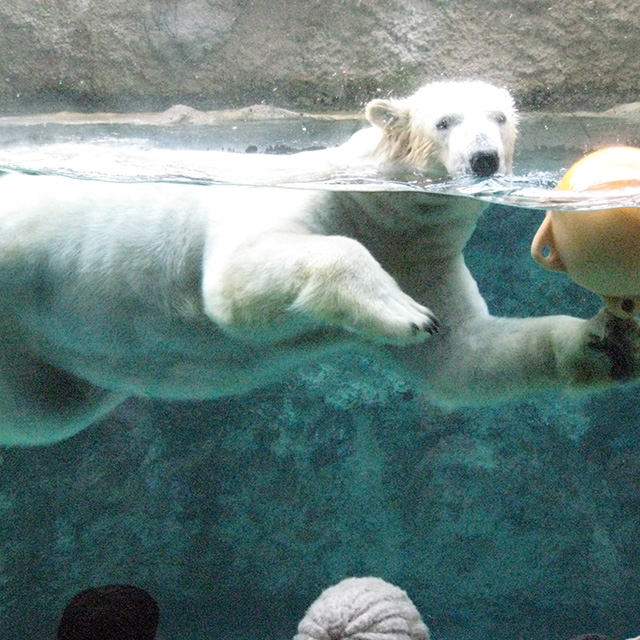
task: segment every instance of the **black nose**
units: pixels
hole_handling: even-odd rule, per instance
[[[485,177],[490,176],[497,172],[499,165],[499,157],[497,152],[493,151],[481,151],[475,153],[471,158],[470,164],[473,174],[479,177]]]

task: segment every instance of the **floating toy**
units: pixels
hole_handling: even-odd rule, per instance
[[[546,269],[565,273],[578,284],[600,296],[608,310],[620,318],[629,319],[640,313],[640,208],[613,208],[594,211],[547,211],[544,221],[533,239],[531,250],[533,258]],[[631,147],[611,147],[589,154],[573,165],[558,184],[557,189],[578,191],[609,190],[640,186],[640,149]]]

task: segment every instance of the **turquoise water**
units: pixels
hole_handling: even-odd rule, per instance
[[[380,365],[355,356],[307,367],[276,387],[213,402],[173,403],[139,399],[129,401],[103,422],[64,443],[45,448],[0,450],[0,578],[4,586],[0,615],[6,623],[2,638],[53,638],[57,616],[73,594],[86,587],[111,582],[132,582],[149,590],[161,604],[161,639],[290,639],[305,610],[323,589],[349,575],[378,575],[408,591],[436,639],[482,638],[563,640],[582,633],[603,633],[622,640],[640,633],[640,536],[640,445],[636,388],[622,388],[581,398],[555,393],[489,408],[446,411],[435,407]],[[545,146],[518,156],[515,179],[430,185],[419,181],[382,183],[360,176],[291,187],[445,189],[455,197],[479,197],[491,201],[465,254],[493,313],[514,316],[566,313],[588,318],[598,310],[599,300],[561,275],[544,272],[529,258],[529,244],[543,216],[544,203],[561,172],[583,153],[583,148]],[[112,179],[189,179],[189,152],[208,149],[305,148],[345,139],[357,124],[344,122],[334,129],[305,133],[299,123],[280,123],[272,130],[251,126],[224,131],[120,128],[3,130],[0,166]],[[636,203],[636,194],[620,193],[617,202]],[[191,146],[180,162],[179,144]]]

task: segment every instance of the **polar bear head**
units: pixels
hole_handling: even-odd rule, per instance
[[[513,152],[516,135],[517,119],[513,98],[506,90],[481,81],[456,82],[446,81],[428,84],[406,99],[375,99],[366,106],[366,118],[381,131],[375,154],[387,161],[409,168],[425,171],[431,176],[441,178],[467,174],[484,177],[499,173],[511,173]]]

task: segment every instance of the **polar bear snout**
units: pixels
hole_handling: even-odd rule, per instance
[[[458,140],[451,138],[448,146],[443,149],[443,157],[442,161],[450,177],[468,175],[479,178],[486,178],[498,173],[505,173],[510,172],[510,159],[506,157],[505,146],[498,140],[489,140],[484,136],[458,148]]]
[[[470,159],[470,169],[473,174],[478,177],[487,177],[496,173],[500,167],[500,157],[497,151],[493,150],[489,151],[479,151],[473,154]]]

